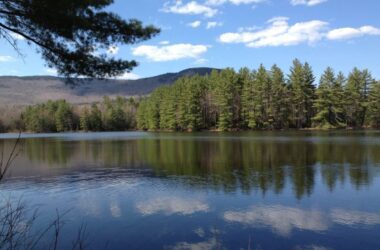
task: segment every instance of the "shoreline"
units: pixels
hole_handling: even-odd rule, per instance
[[[183,131],[169,130],[132,130],[110,131],[86,131],[80,130],[60,132],[42,132],[22,131],[18,131],[0,132],[0,135],[23,134],[35,135],[42,134],[47,134],[51,135],[58,134],[80,134],[103,133],[113,133],[136,132],[159,133],[182,133],[186,134],[197,133],[235,133],[258,132],[325,132],[348,131],[346,132],[353,131],[351,132],[358,131],[380,131],[380,129],[372,128],[332,128],[328,129],[318,128],[306,128],[298,129],[292,128],[290,129],[276,129],[268,130],[270,129],[255,130],[251,129],[243,130],[226,130],[226,131],[214,129],[208,130]]]

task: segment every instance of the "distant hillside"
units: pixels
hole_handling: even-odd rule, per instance
[[[177,73],[168,73],[152,77],[135,80],[83,80],[75,85],[69,85],[65,83],[64,79],[58,77],[44,76],[14,77],[16,76],[0,76],[0,104],[4,109],[4,106],[16,106],[32,104],[44,102],[50,99],[65,99],[71,103],[88,103],[101,100],[102,96],[115,96],[119,95],[124,96],[129,96],[144,95],[148,94],[158,87],[164,85],[171,84],[181,77],[186,76],[191,76],[196,74],[203,75],[210,74],[213,68],[190,68]]]

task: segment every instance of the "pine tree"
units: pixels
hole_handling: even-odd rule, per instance
[[[367,124],[372,127],[379,129],[380,127],[380,82],[378,82],[372,86],[369,93],[368,102],[368,109]]]
[[[255,70],[251,72],[246,68],[241,71],[240,76],[243,80],[242,102],[242,106],[244,121],[244,126],[251,129],[256,128],[255,109],[255,104],[254,100],[255,96],[255,80],[257,72]]]
[[[147,106],[147,99],[143,98],[145,99],[140,100],[139,105],[138,107],[136,116],[137,126],[138,129],[144,130],[148,129],[147,116],[147,111],[148,113]]]
[[[59,102],[58,100],[58,105],[57,109],[55,113],[55,118],[56,130],[57,132],[61,132],[73,130],[73,116],[72,107],[64,100],[60,100]]]
[[[296,59],[293,61],[293,65],[290,70],[289,81],[289,85],[291,93],[291,100],[290,98],[291,106],[291,118],[292,124],[295,128],[310,127],[311,125],[311,119],[314,113],[313,108],[313,101],[315,97],[315,87],[313,83],[315,79],[311,68],[307,62],[303,66],[300,61]]]
[[[273,117],[273,124],[274,128],[279,129],[288,128],[289,104],[289,93],[285,81],[284,75],[281,69],[277,65],[273,65],[270,74],[272,86],[272,99],[271,101]]]
[[[312,123],[312,118],[314,115],[313,103],[315,99],[315,84],[314,86],[315,77],[312,70],[311,66],[306,62],[303,67],[304,73],[304,84],[303,89],[306,114],[304,115],[306,116],[305,127],[311,127]]]
[[[10,43],[11,47],[18,51],[16,35],[27,41],[27,44],[35,46],[48,66],[56,68],[59,74],[67,77],[84,76],[92,78],[100,78],[116,76],[134,68],[138,64],[133,60],[117,59],[96,49],[106,49],[111,45],[118,44],[122,45],[133,44],[150,39],[161,31],[152,25],[146,26],[136,19],[125,20],[116,14],[109,11],[113,0],[88,0],[84,1],[72,0],[39,0],[35,1],[17,0],[0,0],[0,38]]]
[[[219,117],[218,118],[218,129],[223,131],[231,129],[233,124],[233,109],[232,107],[235,89],[234,88],[234,83],[236,80],[236,76],[235,72],[231,69],[225,69],[220,72],[217,79],[216,79],[214,92],[215,94],[215,101],[218,108]]]
[[[91,106],[91,110],[89,120],[90,125],[90,129],[93,131],[99,131],[103,130],[102,118],[102,114],[100,109],[98,108],[97,104],[93,103]]]
[[[337,116],[332,98],[333,98],[333,85],[335,85],[336,80],[335,75],[332,68],[328,67],[324,72],[321,77],[319,85],[316,91],[317,98],[314,103],[314,107],[317,113],[313,118],[314,123],[319,127],[326,128],[330,128],[338,126]]]
[[[369,90],[373,81],[370,73],[366,70],[361,71],[355,67],[350,74],[348,78],[347,83],[345,90],[345,95],[347,99],[345,105],[345,109],[347,120],[348,126],[353,127],[362,127],[366,119],[367,104],[368,100]]]
[[[84,131],[89,131],[91,129],[90,126],[90,115],[87,107],[85,107],[80,116],[80,129]]]

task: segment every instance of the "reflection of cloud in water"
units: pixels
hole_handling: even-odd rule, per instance
[[[264,226],[270,227],[279,234],[287,237],[293,229],[316,231],[323,231],[328,230],[330,222],[347,226],[362,225],[375,225],[380,224],[380,214],[367,212],[344,210],[346,209],[332,209],[330,213],[325,213],[315,210],[310,210],[308,211],[297,208],[288,207],[277,205],[279,206],[261,206],[253,207],[245,211],[228,211],[223,214],[223,218],[227,221],[240,223],[255,227]]]
[[[238,212],[230,211],[225,212],[223,216],[225,220],[232,222],[237,222],[253,226],[260,226],[264,225],[270,227],[281,235],[285,236],[289,235],[294,228],[305,230],[318,231],[323,231],[328,229],[328,222],[321,212],[317,211],[306,211],[296,208],[280,206],[257,206],[245,211]]]
[[[298,250],[328,250],[331,248],[323,247],[325,246],[313,245],[308,245],[306,246],[297,246],[293,249]]]
[[[177,243],[175,246],[167,247],[165,247],[165,249],[182,250],[200,250],[219,249],[223,249],[218,243],[216,239],[214,238],[212,238],[206,241],[194,243],[182,242]]]
[[[94,217],[100,217],[101,215],[101,210],[100,203],[97,198],[97,197],[92,194],[91,192],[85,191],[81,191],[79,195],[78,204],[79,208],[83,211],[84,214],[93,216]]]
[[[198,229],[194,230],[194,233],[200,237],[203,238],[205,235],[205,231],[201,228],[196,228]]]
[[[341,209],[333,209],[331,212],[331,217],[333,222],[340,224],[351,226],[359,224],[366,225],[373,225],[380,224],[380,214],[372,213],[357,211],[352,211]]]
[[[121,209],[118,202],[116,200],[112,200],[114,201],[111,201],[110,206],[110,212],[112,216],[112,217],[117,218],[121,217]]]
[[[193,199],[187,199],[176,197],[164,197],[160,198],[157,198],[150,200],[137,203],[136,207],[141,214],[145,215],[149,215],[157,213],[163,213],[168,215],[175,214],[189,215],[198,212],[205,212],[209,211],[209,205],[206,203],[199,200]]]

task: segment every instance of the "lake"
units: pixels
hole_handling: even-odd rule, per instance
[[[85,225],[87,247],[91,249],[312,249],[380,249],[380,131],[339,131],[333,132],[291,131],[286,132],[192,133],[153,133],[137,132],[101,133],[27,134],[23,136],[19,154],[11,168],[6,179],[0,184],[0,194],[3,200],[21,200],[32,209],[38,209],[37,229],[47,224],[56,217],[57,209],[65,222],[61,232],[60,250],[69,248],[77,235],[81,225]],[[8,153],[18,135],[2,134],[0,138],[0,143]]]

